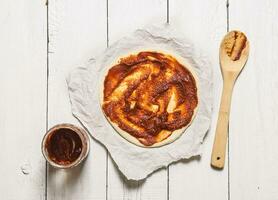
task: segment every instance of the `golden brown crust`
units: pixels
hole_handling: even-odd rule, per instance
[[[198,99],[196,81],[191,72],[171,56],[156,52],[142,52],[121,59],[119,63],[113,66],[108,72],[104,80],[103,101],[102,107],[106,117],[120,128],[134,137],[144,145],[149,146],[161,142],[170,136],[174,131],[187,126],[191,121],[198,103]]]

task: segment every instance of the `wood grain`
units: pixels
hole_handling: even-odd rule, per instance
[[[233,88],[237,78],[244,67],[247,61],[249,53],[249,43],[246,37],[243,32],[237,31],[231,31],[225,35],[221,43],[219,51],[219,56],[221,69],[223,80],[223,86],[217,123],[216,128],[215,137],[212,152],[211,161],[211,165],[216,168],[221,169],[224,167],[226,152],[226,146],[228,137],[229,119],[231,104]]]
[[[102,0],[85,0],[81,1],[67,0],[49,0],[48,4],[49,6],[49,82],[48,87],[49,91],[48,106],[48,124],[49,128],[56,124],[64,122],[78,124],[77,120],[72,116],[67,87],[65,79],[70,70],[79,66],[84,62],[102,52],[106,47],[106,2]],[[71,170],[56,170],[50,167],[48,170],[48,177],[47,192],[48,200],[67,200],[74,199],[83,200],[91,199],[102,200],[106,198],[106,150],[99,144],[91,139],[91,147],[89,155],[84,164]]]
[[[230,111],[230,107],[232,96],[232,91],[234,86],[235,80],[224,80],[223,88],[220,106],[216,128],[215,137],[212,152],[211,161],[211,165],[214,167],[221,169],[224,167],[226,154],[226,146],[228,138],[229,115]]]
[[[278,105],[277,101],[278,91],[278,56],[278,25],[278,2],[274,0],[259,1],[245,0],[229,0],[229,21],[230,29],[239,29],[245,32],[250,41],[250,55],[248,63],[235,84],[229,126],[229,154],[226,158],[227,167],[222,171],[216,171],[210,168],[210,156],[221,92],[222,79],[218,59],[218,49],[221,38],[225,35],[227,22],[226,0],[197,1],[191,0],[151,0],[135,1],[121,0],[117,1],[109,0],[48,0],[48,25],[47,21],[47,8],[44,1],[2,1],[0,8],[0,88],[1,92],[0,105],[1,149],[6,150],[0,152],[1,163],[0,168],[0,199],[17,200],[35,200],[39,199],[60,200],[78,199],[83,200],[126,199],[162,199],[179,200],[184,198],[197,200],[206,199],[221,200],[225,199],[238,200],[278,200],[278,175],[276,171],[278,167],[278,147],[275,143],[278,139]],[[135,182],[127,181],[119,172],[110,158],[106,160],[106,150],[92,139],[90,155],[83,165],[70,171],[48,169],[46,178],[45,162],[40,151],[40,143],[46,129],[58,123],[66,122],[80,124],[72,117],[65,78],[69,71],[104,50],[107,44],[107,27],[109,35],[109,44],[140,27],[150,24],[163,23],[167,21],[167,14],[172,25],[183,30],[186,36],[207,54],[212,64],[214,71],[214,112],[212,124],[203,146],[203,156],[171,165],[167,177],[167,170],[163,169],[149,177],[146,181]],[[47,101],[47,61],[49,69]],[[47,50],[47,32],[49,41]],[[167,13],[167,3],[170,7]]]
[[[139,28],[152,24],[159,24],[166,23],[167,15],[167,4],[166,0],[144,0],[138,1],[121,0],[117,1],[108,1],[108,30],[109,45]],[[127,181],[120,173],[111,159],[109,157],[108,168],[108,199],[114,200],[121,199],[127,200],[132,199],[136,200],[143,199],[160,200],[167,199],[167,172],[164,168],[147,179],[147,180],[138,182],[134,181]]]
[[[47,9],[42,1],[30,0],[27,7],[25,1],[1,1],[0,12],[0,24],[1,28],[0,35],[0,89],[1,93],[0,102],[0,122],[1,132],[0,147],[1,145],[0,158],[1,162],[0,167],[0,199],[6,200],[32,200],[45,199],[45,161],[42,155],[40,146],[42,138],[46,130],[46,107],[47,47],[47,22],[46,13]]]
[[[219,60],[219,46],[222,38],[226,33],[226,2],[222,0],[204,1],[196,1],[192,0],[188,1],[176,0],[170,0],[170,23],[184,32],[184,36],[188,38],[200,49],[208,56],[214,71],[214,91],[212,91],[214,96],[213,117],[211,128],[204,142],[203,149],[203,154],[201,158],[194,158],[189,161],[184,161],[171,165],[169,171],[169,200],[178,200],[182,197],[189,197],[190,199],[199,200],[207,199],[222,200],[228,198],[228,167],[222,171],[213,170],[210,166],[211,149],[214,137],[217,115],[219,108],[219,101],[221,93],[222,78],[218,58]]]
[[[278,199],[278,175],[277,171],[278,165],[278,117],[277,119],[278,105],[277,101],[278,93],[278,72],[277,68],[278,62],[278,28],[277,24],[278,16],[278,2],[274,0],[260,1],[244,0],[246,1],[234,0],[230,0],[230,29],[240,29],[246,33],[250,43],[250,52],[249,59],[234,88],[232,107],[230,118],[230,137],[230,189],[231,199],[243,200],[248,199],[259,200]]]

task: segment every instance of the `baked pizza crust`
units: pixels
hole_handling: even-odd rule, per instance
[[[113,122],[107,117],[102,108],[103,102],[104,80],[110,68],[117,64],[120,58],[126,57],[133,54],[137,54],[142,51],[153,51],[164,54],[169,55],[173,57],[190,71],[195,80],[197,91],[197,96],[198,100],[199,100],[199,81],[197,76],[194,70],[189,61],[171,52],[166,51],[145,49],[144,50],[128,53],[130,54],[124,55],[119,57],[105,69],[103,74],[101,78],[101,82],[99,90],[99,94],[100,102],[101,109],[104,115],[107,120],[111,125],[118,133],[121,136],[128,141],[138,146],[147,148],[160,147],[171,143],[178,139],[185,131],[191,124],[195,117],[199,106],[199,101],[198,102],[197,105],[194,110],[191,120],[186,126],[176,130],[172,132],[170,136],[160,142],[154,143],[153,145],[147,146],[141,143],[138,139],[127,132],[121,129],[117,124]]]

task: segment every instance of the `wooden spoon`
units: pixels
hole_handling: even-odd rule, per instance
[[[226,147],[228,132],[229,117],[231,101],[232,93],[235,82],[241,71],[245,65],[248,58],[249,52],[249,43],[245,34],[239,31],[231,31],[224,37],[221,43],[220,50],[220,62],[223,79],[223,87],[219,113],[216,130],[214,143],[212,152],[211,163],[212,166],[221,169],[224,167],[225,159]]]

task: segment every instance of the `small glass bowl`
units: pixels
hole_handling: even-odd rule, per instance
[[[64,169],[72,168],[80,164],[87,156],[89,152],[90,146],[90,141],[87,132],[83,129],[74,125],[66,123],[62,124],[60,124],[56,125],[47,131],[43,138],[41,147],[42,151],[42,153],[48,163],[55,168]],[[82,145],[82,149],[80,154],[78,158],[69,164],[59,164],[50,159],[46,145],[46,144],[48,137],[59,129],[68,129],[74,132],[78,135],[81,140]]]

